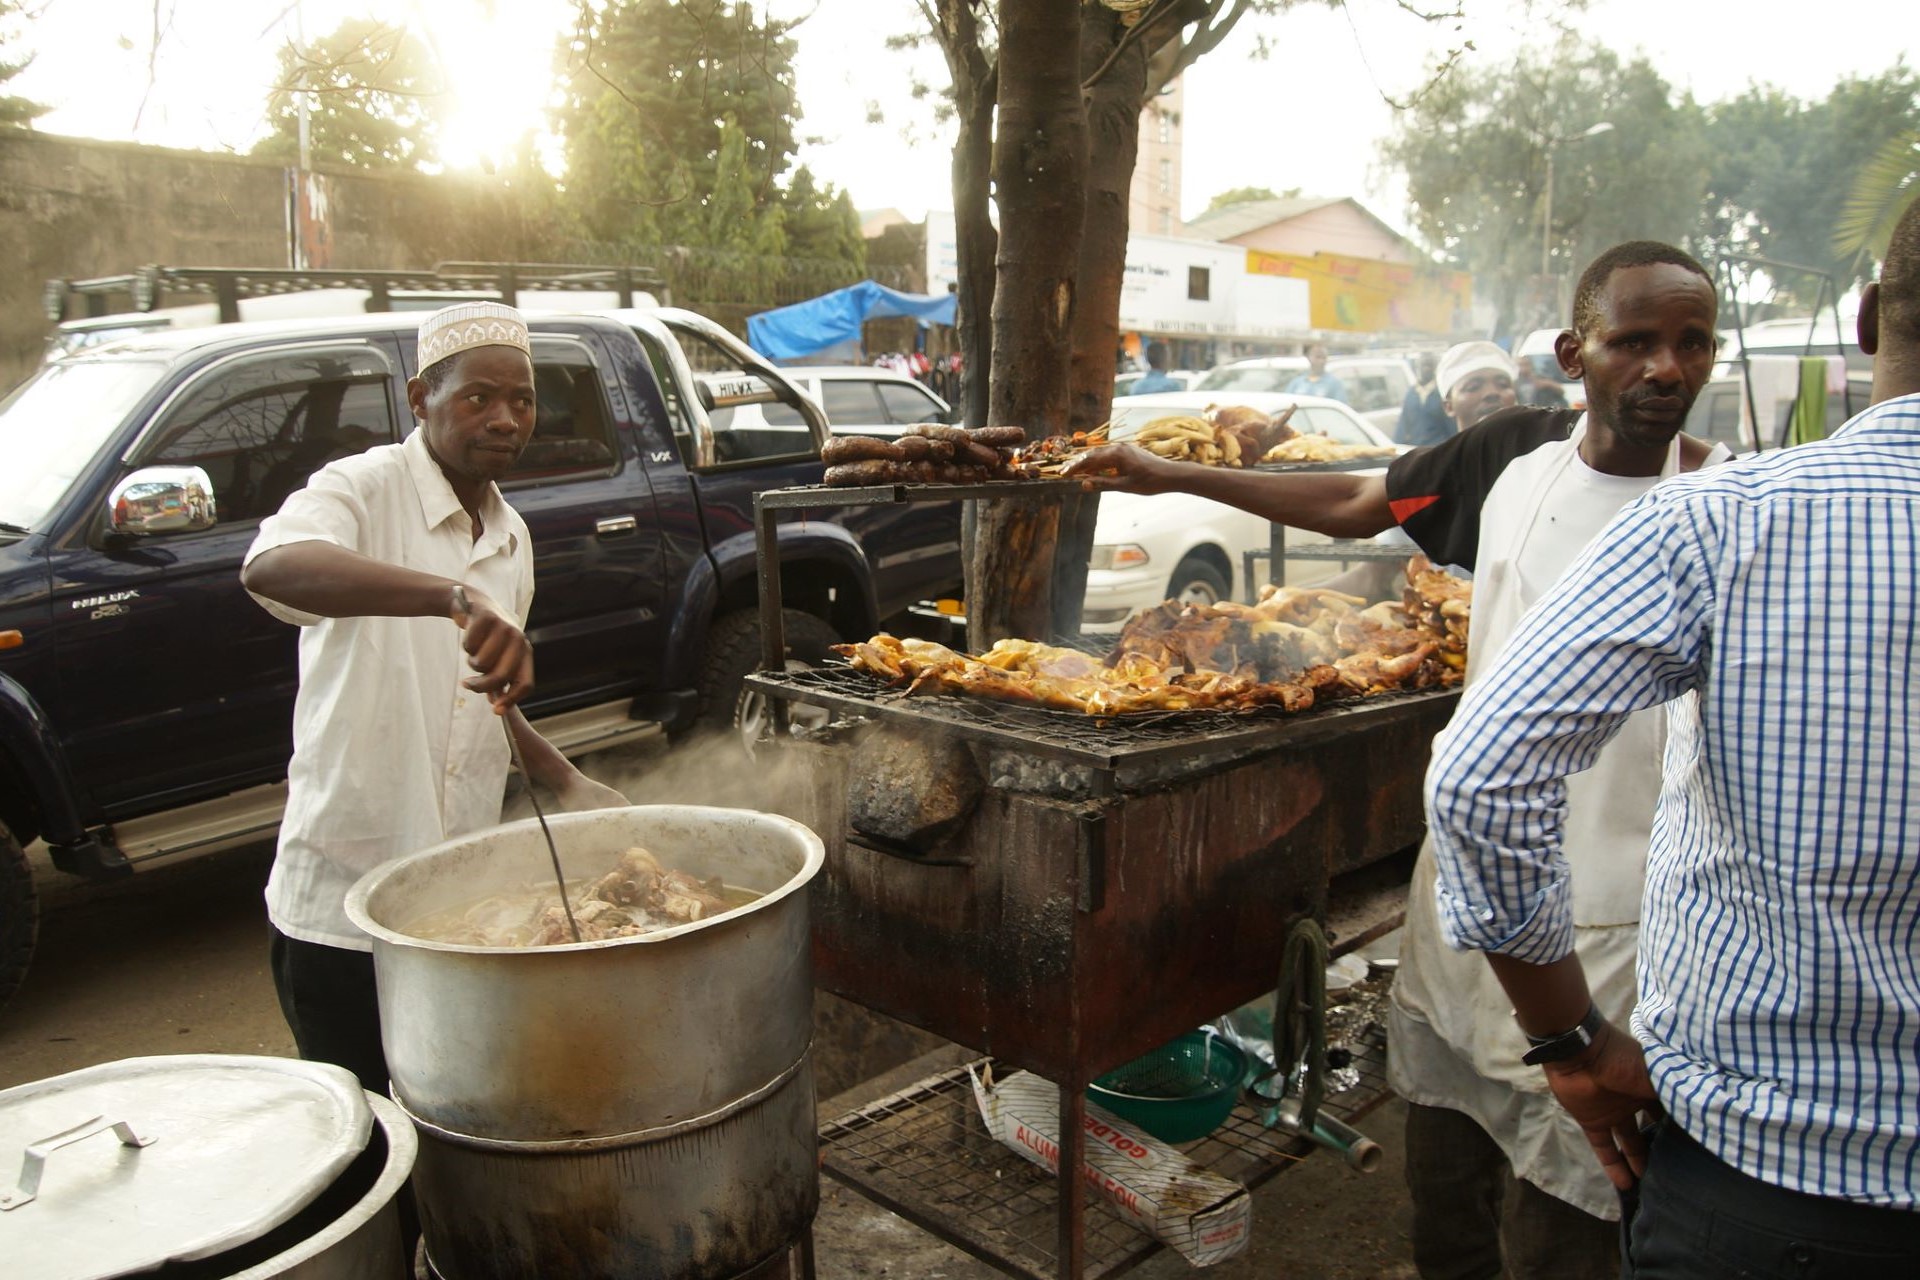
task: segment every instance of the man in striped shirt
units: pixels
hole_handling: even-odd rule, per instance
[[[1920,326],[1920,203],[1896,228],[1879,283],[1861,298],[1860,347],[1876,357],[1873,406],[1826,440],[1678,478],[1631,504],[1530,613],[1438,741],[1427,787],[1442,926],[1455,946],[1486,951],[1555,1094],[1578,1122],[1616,1187],[1638,1190],[1639,1207],[1625,1234],[1625,1275],[1643,1280],[1721,1276],[1920,1275],[1920,788]],[[1649,857],[1639,962],[1639,1001],[1628,1032],[1597,1014],[1572,943],[1571,882],[1562,848],[1567,778],[1585,769],[1633,712],[1670,703],[1670,737]],[[1639,1118],[1665,1112],[1647,1137]]]
[[[1445,353],[1439,372],[1462,430],[1437,446],[1414,449],[1395,459],[1385,474],[1275,474],[1163,461],[1129,445],[1093,450],[1071,469],[1096,484],[1142,492],[1185,490],[1332,536],[1368,536],[1396,525],[1432,560],[1474,572],[1473,616],[1466,679],[1470,687],[1507,642],[1522,616],[1620,509],[1666,477],[1723,460],[1728,455],[1680,432],[1685,416],[1714,363],[1715,291],[1702,264],[1672,245],[1636,240],[1607,249],[1585,269],[1575,290],[1572,327],[1560,337],[1562,364],[1584,381],[1591,413],[1513,407],[1512,360],[1490,342],[1464,342]],[[1433,904],[1434,860],[1425,849],[1416,863],[1389,1018],[1389,1080],[1408,1102],[1405,1141],[1415,1263],[1423,1279],[1607,1280],[1617,1274],[1619,1197],[1587,1156],[1583,1133],[1556,1104],[1537,1072],[1518,1061],[1527,1045],[1510,1020],[1510,1002],[1485,965],[1446,946]],[[1573,917],[1600,1004],[1623,1019],[1631,1007],[1643,868],[1660,777],[1657,761],[1664,718],[1652,711],[1623,733],[1577,787],[1568,853],[1586,873]]]

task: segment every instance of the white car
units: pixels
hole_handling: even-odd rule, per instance
[[[1147,376],[1148,370],[1130,369],[1116,375],[1113,394],[1117,397],[1131,394],[1133,386],[1140,380]],[[1168,370],[1167,375],[1178,383],[1181,389],[1190,389],[1203,376],[1202,372],[1191,370]]]
[[[1389,435],[1394,432],[1405,395],[1415,380],[1405,357],[1391,353],[1336,355],[1327,360],[1326,371],[1342,380],[1349,404],[1367,421]],[[1190,387],[1194,390],[1219,393],[1282,392],[1294,378],[1310,371],[1305,356],[1253,357],[1215,367]]]
[[[920,382],[909,376],[876,366],[797,366],[781,370],[797,387],[821,405],[835,433],[897,435],[907,426],[923,423],[954,422],[955,410]],[[812,444],[799,410],[777,401],[708,410],[721,462],[782,457],[809,450]],[[733,371],[726,376],[748,378]]]
[[[1269,548],[1271,528],[1266,520],[1236,508],[1186,494],[1133,495],[1108,492],[1101,494],[1081,624],[1087,633],[1116,633],[1133,614],[1172,598],[1193,604],[1248,598],[1245,552]],[[1392,446],[1387,436],[1344,404],[1328,399],[1271,392],[1189,392],[1118,398],[1112,403],[1113,439],[1123,441],[1152,419],[1175,414],[1197,414],[1210,405],[1247,405],[1271,414],[1290,405],[1297,406],[1290,424],[1300,431],[1325,434],[1338,442]],[[1287,561],[1285,580],[1295,584],[1315,582],[1339,573],[1346,567],[1339,561]],[[1323,536],[1290,527],[1285,534],[1289,545],[1327,541]],[[1265,560],[1256,561],[1256,582],[1267,581]]]

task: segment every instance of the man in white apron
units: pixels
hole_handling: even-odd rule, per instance
[[[1562,367],[1585,382],[1589,412],[1516,408],[1498,412],[1442,444],[1404,454],[1382,476],[1271,474],[1168,462],[1126,445],[1093,451],[1070,470],[1098,486],[1147,493],[1181,490],[1234,505],[1275,521],[1339,537],[1370,537],[1397,523],[1430,558],[1476,575],[1467,681],[1499,651],[1529,603],[1545,592],[1617,511],[1663,478],[1729,456],[1681,433],[1685,415],[1712,368],[1717,296],[1703,266],[1671,245],[1642,241],[1620,245],[1595,259],[1576,288],[1572,329],[1559,340]],[[1416,1261],[1424,1280],[1470,1280],[1498,1276],[1566,1280],[1617,1275],[1617,1199],[1579,1131],[1549,1095],[1540,1068],[1521,1063],[1529,1048],[1484,960],[1448,949],[1436,928],[1431,851],[1423,848],[1415,873],[1390,1026],[1390,1080],[1410,1102],[1407,1147]],[[1659,778],[1660,720],[1653,712],[1631,724],[1593,770],[1570,780],[1569,860],[1573,861],[1578,948],[1602,1011],[1622,1022],[1632,1005],[1641,884]]]

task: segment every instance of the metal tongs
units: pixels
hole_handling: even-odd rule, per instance
[[[568,898],[565,879],[552,833],[538,798],[535,786],[521,756],[511,725],[510,713],[501,716],[509,745],[512,762],[526,782],[528,794],[547,845],[562,907],[574,942],[578,943],[583,940]]]

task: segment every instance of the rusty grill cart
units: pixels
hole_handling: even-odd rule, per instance
[[[1329,881],[1412,846],[1422,834],[1421,784],[1431,739],[1454,709],[1454,690],[1378,696],[1301,714],[1197,712],[1100,718],[951,696],[903,697],[849,666],[784,672],[778,576],[768,574],[777,511],[817,505],[1008,496],[1010,484],[767,491],[756,498],[768,667],[748,682],[780,707],[809,704],[833,715],[826,728],[784,745],[818,770],[793,812],[825,840],[828,862],[813,888],[816,981],[827,990],[1058,1083],[1064,1170],[1081,1165],[1085,1085],[1095,1077],[1273,988],[1290,920],[1327,913]],[[931,847],[914,847],[854,831],[847,811],[854,741],[868,724],[963,742],[984,786],[966,824]],[[1059,1195],[1057,1273],[1078,1278],[1085,1272],[1085,1193]]]

